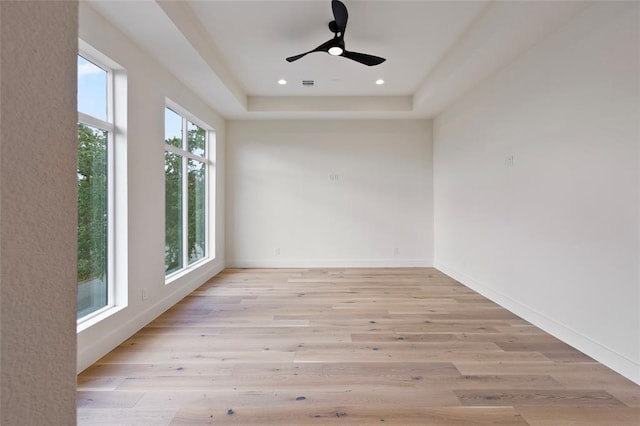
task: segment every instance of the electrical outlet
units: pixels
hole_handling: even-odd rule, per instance
[[[279,246],[278,248],[275,248],[275,255],[280,255],[281,250],[280,250]]]
[[[393,254],[394,256],[398,256],[399,254],[399,249],[398,247],[394,247],[393,250]]]
[[[148,294],[146,288],[143,288],[142,291],[142,300],[146,300],[148,298]]]

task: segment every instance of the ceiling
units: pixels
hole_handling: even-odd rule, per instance
[[[344,58],[316,52],[289,64],[285,58],[314,48],[333,37],[327,25],[333,18],[330,0],[251,1],[239,0],[124,1],[86,0],[88,4],[140,46],[227,119],[336,118],[432,118],[480,82],[494,74],[589,6],[589,2],[571,1],[513,1],[343,0],[350,14],[344,39],[348,50],[384,57],[387,61],[377,66],[369,67]],[[314,87],[302,87],[301,80],[315,80]],[[287,79],[287,85],[278,85],[278,79]],[[384,85],[375,85],[376,79],[384,79]]]

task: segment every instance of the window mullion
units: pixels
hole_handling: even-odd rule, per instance
[[[107,211],[107,284],[107,306],[115,306],[115,242],[116,238],[115,225],[115,183],[115,167],[114,136],[113,132],[108,132],[107,143]]]
[[[203,162],[203,163],[207,161],[204,157],[194,154],[190,152],[184,152],[183,156],[184,155],[190,159],[201,162]]]
[[[207,158],[188,152],[183,149],[173,146],[174,145],[165,144],[165,150],[178,155],[186,157],[193,160],[205,163],[207,163]]]
[[[115,224],[115,201],[116,197],[115,190],[115,140],[114,107],[113,72],[108,70],[107,77],[107,119],[110,126],[107,136],[107,230],[107,306],[115,306],[116,295],[115,292],[115,246],[116,235]]]
[[[184,268],[188,267],[189,254],[188,256],[189,249],[188,244],[188,227],[189,209],[188,202],[189,198],[188,189],[188,157],[181,153],[182,157],[182,202],[183,206],[182,213],[182,224],[183,248],[182,252],[183,260],[183,266]],[[183,150],[187,151],[188,142],[187,139],[188,135],[187,128],[187,120],[183,117],[182,135],[183,145]]]
[[[208,161],[204,163],[205,174],[204,178],[205,186],[205,210],[204,214],[205,220],[205,252],[204,257],[208,257],[210,253],[210,239],[208,238],[210,230],[209,217],[210,217],[209,206],[209,192],[210,194],[209,175],[210,171],[208,165]],[[208,130],[205,134],[205,154],[209,154],[209,133]]]
[[[82,123],[105,131],[112,132],[114,131],[114,127],[113,123],[108,122],[92,116],[78,111],[78,121]]]
[[[165,151],[167,151],[180,156],[184,156],[185,154],[185,152],[180,148],[167,144],[165,144]]]

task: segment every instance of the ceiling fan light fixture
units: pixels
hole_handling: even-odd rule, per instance
[[[323,52],[328,53],[333,56],[338,56],[358,62],[367,66],[372,66],[379,65],[387,59],[368,54],[345,50],[344,34],[347,27],[348,13],[346,6],[339,0],[332,0],[331,2],[334,20],[329,23],[329,29],[335,36],[331,39],[311,50],[297,55],[285,58],[287,62],[294,62],[311,53],[318,52]]]
[[[331,55],[335,56],[339,56],[345,51],[339,46],[333,46],[328,49],[328,53]]]

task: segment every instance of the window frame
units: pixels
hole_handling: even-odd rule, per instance
[[[107,132],[107,263],[106,269],[107,279],[107,298],[106,305],[94,311],[76,319],[77,331],[79,333],[108,317],[125,308],[128,304],[126,259],[128,255],[126,244],[127,239],[126,196],[126,104],[127,100],[126,87],[126,71],[118,64],[80,39],[77,55],[92,63],[107,72],[107,112],[106,121],[83,112],[78,111],[77,122]]]
[[[215,258],[211,250],[211,236],[210,232],[211,222],[210,208],[211,186],[210,181],[214,163],[211,159],[212,140],[215,136],[214,130],[205,123],[176,104],[167,99],[163,116],[166,116],[166,109],[181,117],[182,123],[182,144],[180,148],[166,143],[166,129],[165,133],[164,152],[168,152],[181,157],[182,186],[181,192],[182,213],[181,217],[182,225],[182,267],[170,273],[165,275],[165,284],[169,284],[185,274],[207,262]],[[205,166],[205,176],[204,181],[205,189],[204,206],[205,210],[204,215],[204,230],[205,240],[204,247],[205,253],[203,257],[189,264],[188,233],[189,198],[188,189],[188,160],[198,161]],[[205,131],[205,151],[203,156],[191,153],[188,146],[188,123],[194,124]]]

